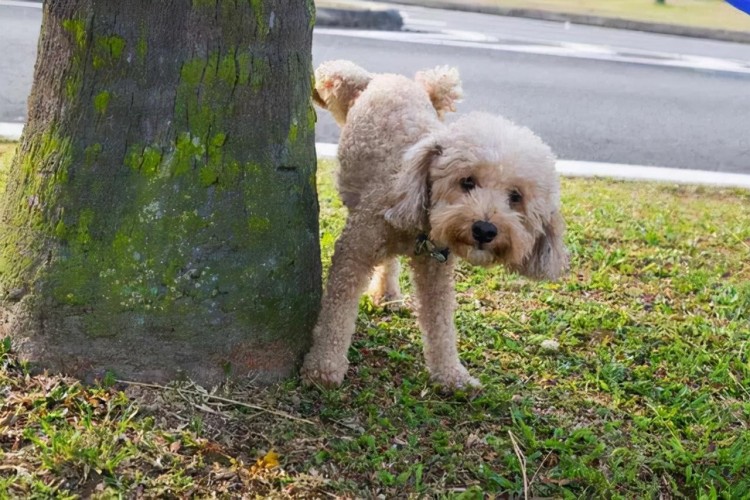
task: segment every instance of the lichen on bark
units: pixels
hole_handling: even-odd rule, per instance
[[[231,374],[256,372],[265,379],[288,373],[306,346],[317,306],[320,282],[315,173],[313,126],[310,119],[310,32],[307,6],[266,2],[196,1],[167,14],[156,5],[128,0],[106,9],[92,0],[74,0],[67,6],[47,5],[29,121],[0,213],[0,294],[21,287],[28,291],[19,302],[4,301],[5,330],[12,330],[31,359],[87,376],[107,369],[140,379],[166,379],[181,373],[216,382],[229,366]],[[62,76],[62,90],[46,78],[50,72]],[[54,106],[56,120],[44,119],[43,107]],[[46,72],[45,57],[61,67]],[[268,21],[283,16],[285,23]]]

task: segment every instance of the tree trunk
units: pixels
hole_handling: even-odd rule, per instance
[[[28,119],[0,207],[0,284],[2,320],[0,335],[11,335],[21,355],[46,367],[91,379],[111,370],[118,377],[158,381],[184,376],[213,384],[226,376],[251,374],[263,382],[290,374],[306,347],[319,303],[320,279],[314,141],[315,113],[310,104],[312,27],[314,16],[313,0],[199,0],[161,1],[137,0],[69,0],[46,2]]]

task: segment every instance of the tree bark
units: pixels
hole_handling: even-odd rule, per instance
[[[1,335],[11,335],[20,354],[41,366],[91,379],[111,370],[118,377],[158,381],[184,376],[212,384],[228,376],[251,374],[263,382],[289,375],[306,348],[319,303],[320,277],[314,142],[315,114],[310,101],[313,0],[119,0],[46,0],[28,119],[0,207],[0,251]]]

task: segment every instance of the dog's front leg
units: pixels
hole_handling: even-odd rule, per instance
[[[457,346],[457,335],[454,323],[455,295],[453,279],[454,258],[450,257],[447,262],[441,263],[427,255],[419,255],[412,258],[411,262],[418,307],[418,321],[422,332],[425,360],[432,380],[447,388],[478,388],[482,386],[477,379],[473,378],[459,360]]]
[[[373,267],[381,257],[383,237],[382,232],[375,222],[350,217],[342,234],[336,243],[328,278],[317,322],[313,332],[313,344],[303,363],[302,374],[303,380],[308,383],[319,383],[326,386],[336,386],[341,384],[348,368],[347,354],[355,328],[359,299],[365,289]]]

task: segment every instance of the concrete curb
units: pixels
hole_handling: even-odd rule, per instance
[[[316,26],[365,29],[369,30],[398,31],[404,26],[402,17],[397,9],[380,7],[372,8],[368,4],[366,8],[352,2],[330,3],[321,3],[316,6]]]
[[[629,20],[625,19],[590,15],[548,11],[539,9],[519,8],[485,5],[474,5],[458,0],[432,0],[428,2],[417,0],[390,0],[390,3],[396,4],[470,12],[561,22],[630,30],[696,38],[710,39],[750,44],[750,32],[706,28],[651,22]]]
[[[21,137],[24,125],[23,123],[0,122],[0,141],[18,141]]]
[[[638,182],[658,182],[674,184],[696,185],[720,188],[750,189],[750,175],[730,173],[636,165],[566,160],[558,160],[556,166],[557,171],[561,176],[570,177],[602,178]],[[316,153],[319,159],[337,159],[338,145],[330,143],[316,143]]]

